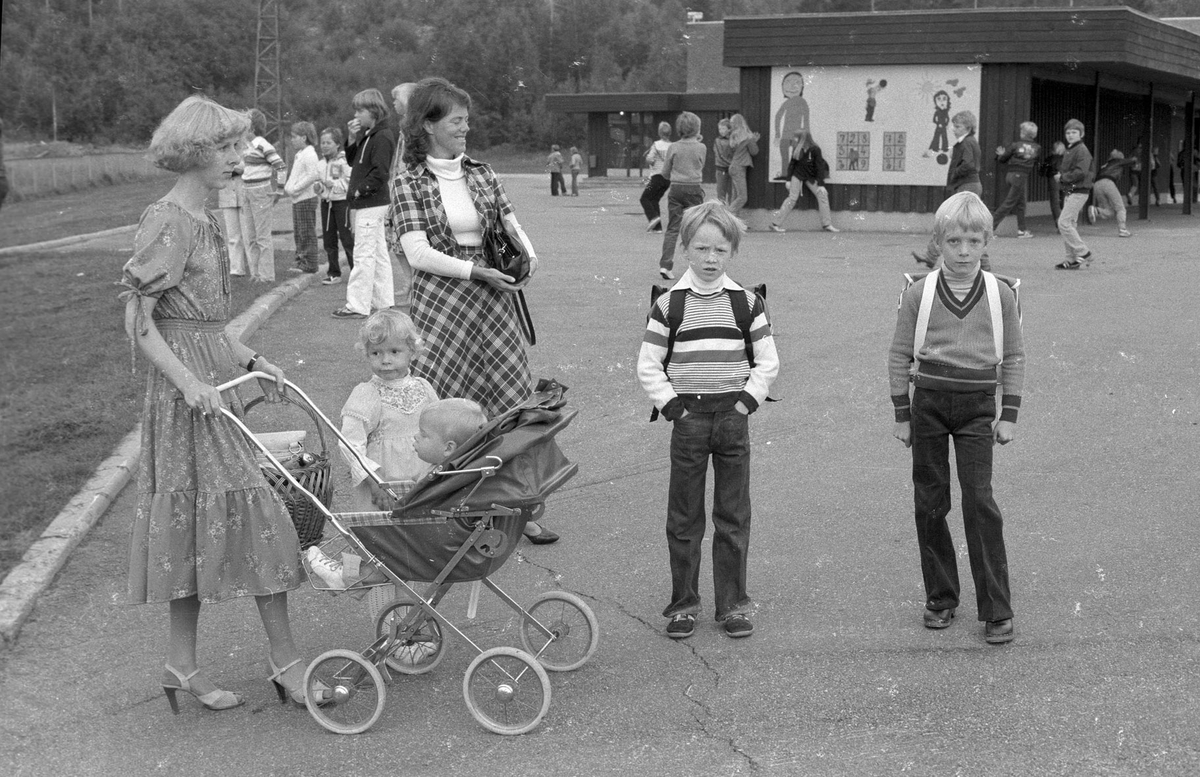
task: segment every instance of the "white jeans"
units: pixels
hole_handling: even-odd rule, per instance
[[[354,266],[349,275],[346,293],[346,308],[356,313],[368,315],[374,310],[389,308],[395,304],[392,265],[386,241],[384,223],[388,206],[379,206],[352,210],[351,215],[354,238]]]
[[[792,210],[802,194],[802,187],[800,179],[793,177],[787,183],[788,195],[772,220],[773,226],[781,226],[786,217]],[[820,220],[823,228],[832,225],[828,193],[825,187],[819,185],[814,181],[808,181],[803,184],[812,192],[817,201]]]

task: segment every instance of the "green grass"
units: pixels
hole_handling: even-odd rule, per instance
[[[0,355],[0,505],[0,577],[8,573],[30,545],[139,420],[144,387],[146,363],[139,355],[137,375],[131,372],[130,346],[123,329],[123,305],[117,298],[119,289],[113,285],[131,252],[89,250],[0,255],[0,270],[7,281],[0,288],[0,339],[5,345]],[[265,288],[235,278],[233,304],[235,314],[245,309]],[[291,251],[276,251],[277,277],[287,278],[286,268],[293,262]]]

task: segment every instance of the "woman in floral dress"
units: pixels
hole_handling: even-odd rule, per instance
[[[304,668],[290,632],[286,592],[301,584],[297,536],[284,505],[262,476],[248,442],[234,424],[220,413],[221,406],[240,413],[242,405],[235,392],[219,393],[215,387],[249,370],[265,372],[276,380],[259,382],[268,399],[278,400],[277,383],[285,378],[282,371],[225,332],[230,306],[230,267],[224,239],[205,203],[212,192],[228,185],[241,169],[239,146],[250,124],[247,117],[201,97],[190,97],[178,106],[156,130],[149,153],[157,165],[180,175],[171,191],[144,211],[135,240],[135,253],[123,269],[126,331],[150,364],[144,408],[137,508],[132,528],[128,596],[130,603],[170,603],[170,638],[162,684],[174,711],[176,691],[192,693],[207,709],[227,709],[245,703],[240,695],[219,689],[198,671],[196,656],[197,625],[201,604],[254,595],[267,634],[276,689],[302,704]]]

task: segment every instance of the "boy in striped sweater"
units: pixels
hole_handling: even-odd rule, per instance
[[[763,300],[725,275],[747,227],[721,203],[709,200],[684,211],[679,232],[689,268],[669,293],[661,294],[653,305],[638,360],[638,378],[661,416],[674,423],[671,446],[671,466],[666,530],[673,591],[663,615],[670,619],[666,634],[674,640],[691,636],[701,603],[698,588],[702,541],[706,530],[705,485],[709,457],[713,460],[714,490],[712,555],[716,619],[731,638],[751,635],[753,605],[746,589],[748,543],[750,527],[748,416],[763,402],[778,371],[778,359]],[[683,294],[682,317],[672,338],[670,322],[671,296]],[[748,312],[749,325],[743,331],[736,309]]]
[[[976,593],[978,619],[985,622],[985,640],[990,643],[1003,643],[1013,640],[1012,610],[1002,516],[992,494],[993,443],[1006,444],[1014,439],[1023,382],[1025,356],[1016,296],[1008,284],[980,270],[980,261],[993,230],[992,219],[987,208],[976,194],[962,191],[946,200],[935,214],[934,235],[944,263],[930,283],[915,283],[903,293],[888,362],[891,394],[895,410],[895,437],[912,449],[915,515],[926,598],[924,625],[934,630],[949,627],[960,600],[955,546],[945,520],[950,508],[949,438],[953,437],[968,554]],[[996,385],[1003,387],[1000,417],[996,420]],[[909,382],[915,386],[910,401]]]

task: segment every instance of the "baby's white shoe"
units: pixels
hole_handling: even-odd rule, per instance
[[[343,564],[330,558],[317,546],[310,546],[306,552],[306,557],[312,572],[318,576],[328,589],[345,590],[347,586],[344,581],[342,572]]]

